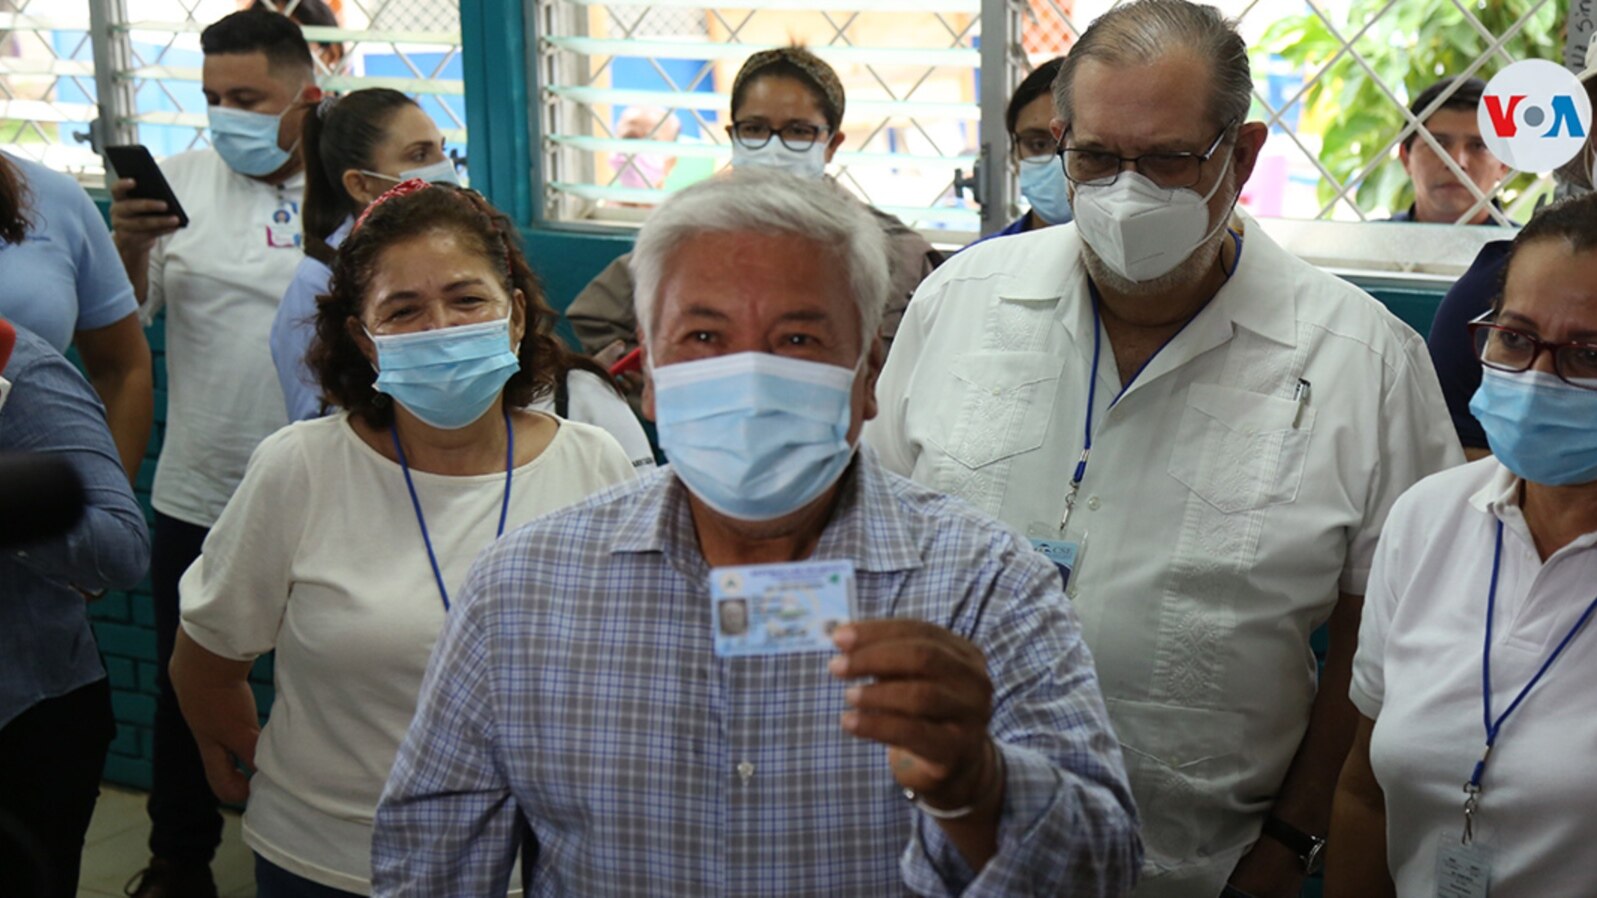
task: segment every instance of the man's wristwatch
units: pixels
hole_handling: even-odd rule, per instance
[[[1323,863],[1323,856],[1327,841],[1324,837],[1315,836],[1304,832],[1272,815],[1265,818],[1261,834],[1275,841],[1297,854],[1303,865],[1305,874],[1310,875],[1319,871]]]

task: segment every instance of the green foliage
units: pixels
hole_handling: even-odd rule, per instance
[[[1399,1],[1377,19],[1387,0],[1353,0],[1340,20],[1326,10],[1342,38],[1351,40],[1361,27],[1375,20],[1353,46],[1369,66],[1368,70],[1348,52],[1330,63],[1343,46],[1321,16],[1311,12],[1272,24],[1254,53],[1279,56],[1310,77],[1331,65],[1305,95],[1299,133],[1322,135],[1319,160],[1342,184],[1364,171],[1372,161],[1380,160],[1352,194],[1357,205],[1368,213],[1380,208],[1405,209],[1413,200],[1411,184],[1402,168],[1393,142],[1406,125],[1403,109],[1382,91],[1371,70],[1404,106],[1435,80],[1461,73],[1485,51],[1489,42],[1450,0]],[[1523,28],[1502,46],[1509,59],[1495,53],[1475,74],[1485,81],[1511,61],[1533,58],[1560,60],[1563,4],[1558,0],[1474,0],[1466,4],[1494,38],[1529,16]],[[1532,185],[1534,177],[1520,173],[1503,186],[1504,198],[1511,201]],[[1329,202],[1336,192],[1327,182],[1319,187],[1321,203]]]

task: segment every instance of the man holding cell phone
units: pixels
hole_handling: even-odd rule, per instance
[[[191,221],[186,228],[166,202],[137,198],[161,193],[125,177],[112,187],[113,236],[147,321],[164,307],[169,395],[166,432],[151,495],[155,513],[151,575],[157,633],[158,699],[154,735],[153,785],[149,802],[152,860],[133,888],[135,898],[208,898],[217,894],[208,866],[221,837],[222,821],[166,675],[178,620],[178,579],[199,553],[205,537],[238,484],[257,442],[286,423],[267,340],[277,306],[301,259],[299,207],[304,180],[298,146],[304,111],[321,98],[308,46],[297,24],[273,12],[258,10],[230,14],[202,32],[203,88],[208,104],[210,147],[164,159],[159,171]]]
[[[415,717],[378,809],[373,847],[374,895],[501,894],[512,869],[518,816],[531,825],[523,876],[538,894],[951,894],[1114,896],[1130,888],[1141,856],[1135,813],[1090,659],[1054,568],[996,520],[884,471],[858,440],[883,355],[875,335],[887,292],[884,238],[863,207],[779,171],[739,171],[682,190],[650,216],[632,256],[646,365],[644,410],[655,419],[671,467],[510,533],[479,559],[434,654]]]

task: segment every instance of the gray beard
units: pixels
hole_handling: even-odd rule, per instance
[[[1221,227],[1175,268],[1163,275],[1147,281],[1135,281],[1121,275],[1108,266],[1084,239],[1083,260],[1094,282],[1101,287],[1119,295],[1141,297],[1162,295],[1188,288],[1202,281],[1216,258],[1228,234],[1226,227]]]

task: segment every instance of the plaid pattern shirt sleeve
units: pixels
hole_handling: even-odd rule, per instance
[[[378,809],[373,849],[375,896],[502,895],[515,851],[516,810],[527,818],[536,842],[528,895],[1116,895],[1129,886],[1140,858],[1135,812],[1086,649],[1050,565],[990,518],[883,471],[867,448],[849,475],[813,558],[854,560],[858,616],[925,618],[972,638],[986,653],[995,686],[993,732],[1008,765],[999,854],[980,873],[970,870],[937,826],[904,801],[878,744],[852,738],[839,728],[844,686],[827,673],[824,653],[729,659],[714,656],[708,577],[683,489],[669,469],[534,522],[503,539],[480,558],[433,657],[417,712]]]

